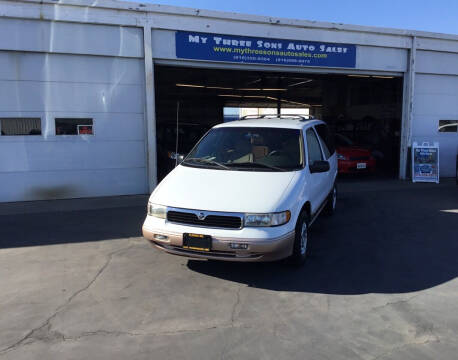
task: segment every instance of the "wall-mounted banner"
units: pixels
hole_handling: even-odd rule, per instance
[[[434,182],[439,183],[439,143],[435,141],[433,145],[425,141],[421,144],[414,142],[412,146],[412,182]]]
[[[356,63],[356,46],[348,44],[335,44],[331,43],[273,39],[203,33],[196,33],[176,31],[176,58],[245,63],[257,63],[278,65],[355,68]]]

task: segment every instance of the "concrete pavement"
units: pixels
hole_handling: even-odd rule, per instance
[[[104,199],[116,205],[103,209],[95,200],[43,205],[32,204],[37,210],[23,209],[24,215],[19,215],[13,204],[0,206],[0,346],[0,359],[321,359],[454,359],[458,350],[458,260],[458,214],[450,211],[458,209],[458,188],[451,181],[440,184],[412,184],[394,181],[356,183],[347,180],[341,184],[337,214],[331,218],[322,217],[313,225],[310,259],[301,269],[281,264],[238,264],[190,260],[161,253],[141,238],[140,227],[145,214],[144,197],[126,201]]]

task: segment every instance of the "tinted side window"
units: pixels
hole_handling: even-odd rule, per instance
[[[439,126],[438,131],[441,132],[458,132],[458,120],[439,120]]]
[[[12,136],[35,135],[41,135],[41,118],[0,118],[0,136]]]
[[[317,137],[315,133],[312,129],[308,129],[306,132],[306,139],[307,143],[308,155],[309,164],[311,164],[315,162],[315,161],[319,161],[323,160],[322,154],[319,142]]]
[[[324,154],[326,161],[331,155],[331,154],[328,148],[328,147],[323,139],[318,133],[318,136],[320,140]]]
[[[56,135],[93,135],[93,120],[89,118],[56,118],[55,123]]]
[[[329,129],[326,125],[322,124],[321,125],[317,125],[315,128],[322,141],[327,146],[323,146],[326,147],[330,154],[333,154],[335,151],[334,140],[330,133]],[[326,155],[328,159],[328,157],[330,156]],[[326,148],[324,151],[326,152]]]

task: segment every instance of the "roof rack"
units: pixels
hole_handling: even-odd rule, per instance
[[[280,115],[272,114],[269,114],[265,115],[246,115],[240,118],[240,120],[259,119],[274,119],[278,118],[283,119],[297,119],[301,121],[314,120],[315,118],[314,116],[310,115],[302,115],[290,114],[292,115],[286,114]]]

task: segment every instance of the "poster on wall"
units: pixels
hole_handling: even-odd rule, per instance
[[[431,144],[427,142],[423,142],[421,145],[414,141],[412,148],[412,182],[432,182],[439,183],[439,143],[435,142]]]
[[[356,68],[356,46],[351,44],[332,43],[305,41],[285,40],[229,35],[176,31],[176,58],[216,61],[244,63],[256,63],[278,65],[303,66]]]

